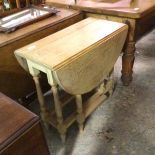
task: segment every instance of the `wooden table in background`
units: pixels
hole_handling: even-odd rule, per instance
[[[155,26],[155,0],[76,0],[76,4],[74,0],[47,0],[46,3],[51,5],[67,7],[68,8],[82,10],[88,13],[87,15],[90,16],[95,16],[99,13],[103,19],[111,20],[125,23],[129,25],[128,39],[127,39],[125,48],[122,59],[122,78],[124,85],[128,85],[131,81],[132,80],[132,76],[133,70],[132,72],[134,61],[135,45],[136,39],[144,33],[148,31],[154,24]]]
[[[14,55],[14,51],[19,48],[49,35],[70,25],[79,21],[83,19],[83,16],[79,11],[71,10],[57,8],[61,11],[55,16],[53,16],[33,24],[20,29],[10,34],[0,33],[0,91],[4,93],[10,97],[16,99],[25,96],[35,90],[32,78],[28,75],[28,73],[21,68],[16,59]]]

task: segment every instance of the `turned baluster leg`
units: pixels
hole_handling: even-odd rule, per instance
[[[84,124],[83,126],[85,118],[83,112],[82,100],[82,96],[80,95],[76,95],[76,99],[77,109],[78,116],[77,114],[77,119],[79,126],[80,132],[82,132],[84,127]]]
[[[122,60],[122,80],[124,85],[129,85],[129,84],[132,80],[133,67],[135,56],[134,58],[135,46],[135,42],[129,42],[127,46],[126,50],[123,55]]]
[[[132,80],[132,76],[133,70],[132,72],[135,56],[134,57],[135,49],[135,27],[136,23],[135,20],[131,20],[127,21],[124,23],[128,24],[129,28],[128,37],[126,43],[125,50],[123,54],[122,61],[122,80],[124,85],[129,85],[129,84]]]
[[[48,118],[48,114],[45,104],[43,95],[40,84],[39,80],[39,76],[38,75],[34,75],[36,76],[33,76],[33,79],[35,83],[37,94],[38,99],[40,107],[41,115],[41,117],[43,121],[46,128],[48,128],[48,123],[47,125]]]
[[[61,137],[63,143],[64,141],[65,143],[66,133],[66,129],[64,125],[63,124],[63,119],[62,110],[61,103],[59,99],[58,90],[57,85],[52,85],[51,89],[52,89],[53,94],[54,98],[55,109],[58,123],[58,126],[57,127]]]

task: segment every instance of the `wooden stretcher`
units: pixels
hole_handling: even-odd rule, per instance
[[[40,103],[42,113],[42,117],[45,122],[48,122],[54,126],[58,129],[61,135],[62,140],[66,139],[65,138],[66,129],[76,120],[78,121],[80,130],[82,130],[84,121],[87,116],[107,97],[105,94],[110,91],[111,91],[112,81],[107,78],[112,70],[116,61],[119,56],[124,44],[127,34],[128,27],[125,24],[108,21],[96,18],[92,18],[90,17],[56,33],[20,49],[15,52],[17,59],[23,68],[30,72],[34,79],[38,94],[38,98]],[[40,72],[44,72],[47,76],[48,82],[51,86],[54,98],[55,105],[55,109],[57,121],[54,124],[51,116],[49,119],[49,115],[46,109],[38,78]],[[62,112],[62,107],[59,96],[57,86],[61,87],[64,91],[74,96],[76,100],[77,110],[73,115],[64,120]],[[88,99],[83,106],[82,99],[82,95],[91,91],[96,89],[95,93]]]

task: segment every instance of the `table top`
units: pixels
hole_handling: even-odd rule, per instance
[[[79,22],[60,31],[35,42],[15,51],[16,55],[17,55],[30,60],[37,63],[45,66],[51,70],[56,70],[63,66],[65,66],[86,53],[91,49],[101,42],[113,36],[117,32],[121,30],[127,29],[127,25],[110,21],[108,21],[96,18],[94,18],[90,17],[86,19]]]
[[[39,120],[38,116],[37,116],[17,103],[8,97],[1,93],[0,94],[0,153],[2,149],[3,149],[13,141],[21,134],[29,128],[32,124],[37,122]]]
[[[77,9],[79,9],[90,12],[106,14],[111,15],[124,17],[135,18],[140,18],[151,12],[155,10],[155,0],[76,0],[77,1],[75,4],[75,0],[46,0],[47,3],[50,4],[61,5],[66,6],[70,6],[70,8]]]
[[[30,25],[29,25],[17,30],[17,31],[7,34],[5,33],[0,33],[0,47],[2,47],[18,40],[28,36],[45,29],[52,26],[53,25],[57,24],[58,22],[62,22],[61,21],[66,19],[78,13],[80,13],[74,10],[71,10],[59,8],[58,9],[60,12],[57,13],[57,15],[49,17],[49,18],[39,21]]]

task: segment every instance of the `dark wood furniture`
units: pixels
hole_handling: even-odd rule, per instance
[[[36,115],[24,108],[20,105],[1,93],[0,94],[0,155],[49,155],[48,149],[44,138],[39,119]]]
[[[34,84],[32,79],[28,73],[23,70],[18,63],[14,55],[15,50],[35,41],[38,40],[66,27],[83,19],[83,15],[78,11],[59,8],[58,9],[59,11],[56,16],[50,17],[48,18],[33,24],[20,29],[12,33],[8,34],[0,33],[0,91],[12,98],[16,99],[25,96],[35,90]]]
[[[128,85],[131,81],[132,80],[132,76],[133,70],[132,72],[135,56],[134,57],[135,49],[135,44],[137,36],[139,36],[146,32],[154,25],[155,25],[155,1],[153,0],[122,0],[69,0],[46,0],[47,4],[50,4],[63,7],[69,7],[67,8],[82,10],[88,13],[88,16],[93,16],[97,14],[101,15],[104,19],[116,21],[125,23],[129,25],[129,29],[128,36],[122,59],[122,78],[124,85]]]

